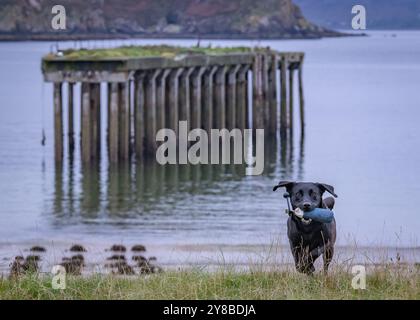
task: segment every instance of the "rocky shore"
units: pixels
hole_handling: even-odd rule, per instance
[[[23,276],[32,274],[49,273],[53,266],[62,266],[68,275],[80,276],[84,274],[100,273],[118,275],[138,275],[156,273],[163,271],[161,267],[156,264],[157,257],[145,257],[146,247],[143,245],[133,245],[130,250],[121,244],[114,244],[110,248],[105,250],[107,257],[93,262],[87,255],[88,250],[82,245],[78,244],[74,244],[68,249],[66,249],[61,260],[53,252],[53,259],[47,255],[48,249],[43,246],[35,245],[16,256],[10,264],[8,278],[17,278]]]
[[[56,3],[51,0],[23,0],[21,1],[6,1],[0,8],[0,40],[6,41],[29,40],[75,40],[129,38],[209,39],[289,39],[316,38],[338,36],[342,34],[316,25],[306,20],[299,7],[293,4],[292,0],[264,0],[256,2],[251,0],[233,0],[228,2],[220,0],[204,0],[200,1],[188,0],[163,1],[159,0],[125,1],[101,1],[97,0],[88,2],[79,0],[65,1],[61,3],[66,8],[66,30],[52,30],[51,21],[53,17],[51,10]]]

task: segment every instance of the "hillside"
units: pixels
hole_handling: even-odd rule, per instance
[[[89,1],[75,0],[64,0],[59,2],[66,7],[67,21],[67,29],[59,31],[53,30],[51,26],[51,8],[58,2],[54,0],[0,0],[0,39],[6,40],[27,39],[62,39],[132,37],[205,38],[252,38],[256,39],[271,38],[314,38],[326,36],[335,36],[339,34],[312,24],[305,19],[300,9],[289,0],[179,0],[93,0]]]
[[[352,17],[351,10],[355,4],[360,4],[365,6],[367,13],[367,29],[420,29],[420,0],[361,0],[356,2],[352,0],[294,0],[295,3],[300,6],[306,17],[315,23],[328,28],[339,29],[350,29]]]

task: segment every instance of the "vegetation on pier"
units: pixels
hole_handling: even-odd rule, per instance
[[[242,53],[249,52],[252,50],[257,50],[250,47],[186,47],[163,45],[150,45],[146,46],[125,46],[114,48],[83,49],[77,50],[71,49],[62,51],[62,57],[69,59],[88,59],[93,60],[97,59],[118,58],[133,58],[152,57],[156,56],[170,58],[181,55],[207,54],[211,55],[235,53]],[[50,54],[45,57],[47,59],[53,59],[57,57],[55,54]]]

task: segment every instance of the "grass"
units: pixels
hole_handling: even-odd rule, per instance
[[[151,45],[147,46],[124,46],[116,48],[84,49],[77,50],[71,49],[63,51],[63,57],[67,59],[95,59],[118,58],[133,58],[152,57],[157,56],[161,57],[172,58],[178,55],[189,54],[213,54],[215,55],[220,54],[251,52],[252,48],[248,47],[203,47],[205,48],[197,47],[186,47],[162,45]],[[53,59],[57,56],[50,54],[45,57],[47,59]]]
[[[51,285],[51,278],[34,275],[28,275],[14,280],[0,279],[0,300],[5,299],[420,299],[420,274],[416,268],[402,270],[381,266],[368,273],[366,283],[366,290],[354,290],[351,285],[352,274],[342,271],[333,271],[327,276],[320,274],[309,276],[287,271],[254,271],[243,272],[223,270],[212,272],[206,272],[197,270],[171,271],[148,276],[124,277],[101,275],[93,275],[89,277],[68,277],[66,290],[52,290]]]

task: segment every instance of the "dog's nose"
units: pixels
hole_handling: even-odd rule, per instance
[[[304,209],[309,209],[311,206],[311,204],[309,203],[304,203],[303,205]]]

